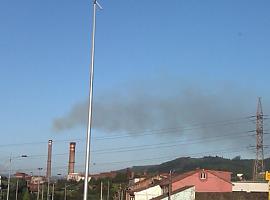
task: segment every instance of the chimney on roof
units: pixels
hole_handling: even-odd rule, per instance
[[[69,153],[69,159],[68,170],[68,174],[70,174],[74,173],[75,163],[75,150],[76,144],[75,142],[71,142],[70,144]]]
[[[51,176],[51,165],[52,151],[52,140],[49,140],[48,143],[48,152],[47,165],[47,169],[46,176],[48,180]]]

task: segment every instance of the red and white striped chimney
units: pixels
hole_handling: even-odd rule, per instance
[[[48,143],[48,153],[47,164],[47,168],[46,177],[49,178],[51,177],[51,166],[52,152],[52,140],[49,140]]]
[[[74,173],[75,163],[75,151],[76,143],[74,142],[70,142],[69,155],[69,159],[68,170],[68,174],[70,174]]]

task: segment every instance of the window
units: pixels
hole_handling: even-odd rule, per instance
[[[200,178],[201,180],[205,180],[207,177],[205,172],[203,170],[200,174]]]

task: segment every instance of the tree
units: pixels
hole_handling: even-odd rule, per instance
[[[24,192],[23,196],[23,200],[30,200],[30,195],[28,191],[28,190],[27,188]]]

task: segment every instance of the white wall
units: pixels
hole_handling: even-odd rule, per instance
[[[269,189],[268,183],[249,182],[233,182],[232,185],[233,183],[232,191],[235,192],[243,191],[248,192],[268,192],[268,187]]]
[[[157,186],[151,187],[139,192],[134,192],[135,198],[135,200],[149,200],[155,197],[162,195],[162,190],[160,186],[158,184]]]
[[[195,187],[190,187],[192,188],[189,188],[185,190],[175,194],[171,195],[171,200],[195,200]],[[162,200],[168,200],[168,197],[163,197],[165,198],[161,199]]]

